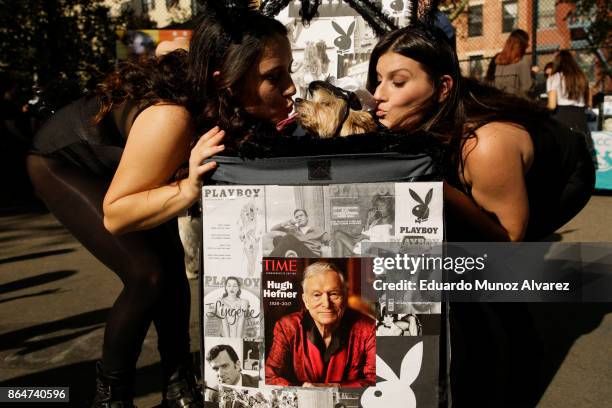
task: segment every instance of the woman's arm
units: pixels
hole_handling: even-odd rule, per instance
[[[465,145],[463,151],[465,167],[464,176],[466,184],[470,185],[472,196],[475,202],[484,212],[492,215],[506,232],[506,239],[513,241],[519,241],[523,239],[529,218],[529,205],[525,180],[525,174],[533,160],[533,145],[530,135],[523,129],[510,123],[493,122],[482,127],[476,131],[476,138],[470,139]]]
[[[444,181],[443,188],[445,211],[448,217],[456,220],[456,224],[460,225],[462,231],[469,231],[487,241],[510,241],[507,232],[495,218],[495,217],[487,213],[465,194],[459,190]]]
[[[547,93],[548,97],[547,102],[547,108],[552,111],[556,110],[557,104],[558,90],[560,90],[560,83],[561,79],[560,74],[557,73],[552,75],[547,79],[546,84]]]
[[[115,235],[137,230],[149,229],[165,222],[191,206],[199,197],[201,178],[203,174],[216,167],[214,162],[202,165],[202,161],[221,151],[223,147],[218,145],[224,134],[216,127],[204,135],[190,152],[190,146],[194,130],[190,116],[186,109],[177,105],[160,104],[149,107],[138,115],[130,131],[120,163],[105,197],[103,205],[105,227]],[[170,181],[176,170],[189,159],[189,177],[176,182]]]
[[[547,108],[552,111],[556,110],[557,104],[557,94],[556,90],[549,90],[548,93]]]

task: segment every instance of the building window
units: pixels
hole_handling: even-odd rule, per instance
[[[502,3],[502,33],[510,32],[517,27],[518,17],[518,4],[517,0],[504,0]]]
[[[482,80],[483,74],[483,55],[474,55],[469,57],[469,76],[478,80]]]
[[[155,9],[155,0],[142,0],[142,7],[143,13],[147,13],[150,11]]]
[[[538,0],[538,9],[537,28],[540,29],[552,28],[556,27],[556,0]]]
[[[468,36],[470,37],[481,36],[483,31],[483,5],[475,5],[473,6],[469,6],[468,11]]]

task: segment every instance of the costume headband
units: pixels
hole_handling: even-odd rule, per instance
[[[218,18],[226,29],[230,37],[228,43],[223,45],[228,46],[230,41],[240,41],[240,19],[246,15],[247,10],[257,10],[266,16],[273,17],[279,14],[281,10],[288,6],[292,0],[206,0],[201,2],[204,6],[204,13]],[[399,28],[386,14],[382,12],[373,0],[343,0],[348,4],[364,18],[378,36],[381,36],[388,32]],[[419,23],[428,26],[433,25],[439,0],[399,0],[407,3],[409,15],[408,26]],[[321,0],[301,0],[300,14],[303,23],[308,24],[317,14]]]

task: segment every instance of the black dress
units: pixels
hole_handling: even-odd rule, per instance
[[[99,124],[93,125],[92,120],[100,109],[100,105],[96,97],[83,97],[61,109],[45,123],[33,138],[31,153],[55,158],[66,162],[100,175],[112,175],[117,167],[131,127],[137,115],[150,104],[139,102],[129,101],[112,108]]]
[[[104,225],[103,201],[124,149],[130,129],[137,115],[151,104],[130,102],[115,106],[96,126],[91,122],[101,106],[95,97],[85,97],[65,106],[47,121],[35,136],[26,161],[27,169],[36,193],[60,222],[97,258],[120,278],[124,287],[110,310],[106,324],[102,358],[105,373],[121,372],[132,373],[149,326],[153,322],[157,330],[162,365],[168,377],[178,367],[189,363],[189,331],[190,293],[184,267],[184,255],[175,218],[151,229],[118,235],[111,234]]]

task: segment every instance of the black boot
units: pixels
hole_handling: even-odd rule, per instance
[[[104,374],[101,361],[96,362],[97,377],[96,384],[96,396],[92,408],[136,408],[133,404],[133,390],[134,372],[130,371],[112,372],[114,373]]]
[[[170,374],[164,376],[163,393],[163,399],[162,406],[169,408],[200,408],[204,407],[202,395],[200,389],[197,385],[196,377],[192,369],[190,364],[180,366]]]

